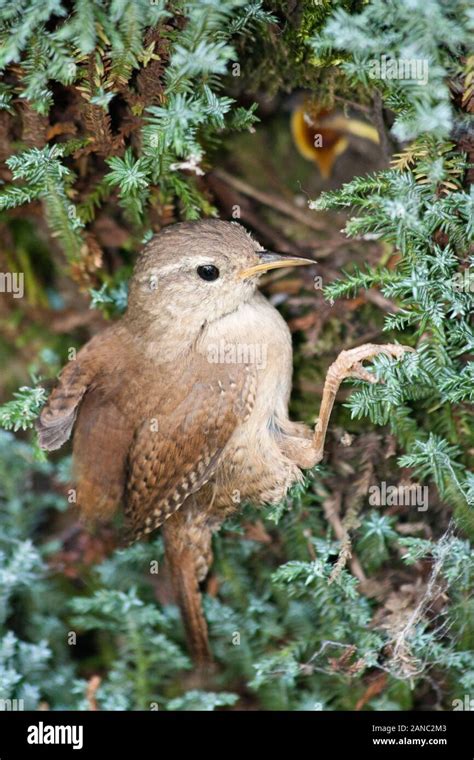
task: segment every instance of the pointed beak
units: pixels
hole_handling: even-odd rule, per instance
[[[316,262],[311,259],[283,254],[279,254],[267,251],[257,252],[260,262],[253,266],[239,272],[239,277],[245,279],[263,273],[272,269],[315,264]]]

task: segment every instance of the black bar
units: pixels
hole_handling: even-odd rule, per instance
[[[256,746],[265,747],[267,759],[269,751],[289,752],[294,755],[304,750],[305,756],[316,759],[331,757],[352,757],[356,751],[364,758],[395,758],[402,755],[407,758],[451,758],[455,760],[471,760],[474,756],[474,714],[468,711],[438,712],[303,712],[223,711],[210,713],[202,712],[24,712],[0,712],[0,760],[16,760],[21,757],[96,757],[99,751],[106,751],[106,758],[129,756],[134,760],[145,755],[155,757],[177,751],[180,755],[187,750],[207,756],[221,757],[229,751],[247,753]],[[49,739],[71,742],[51,744]],[[30,743],[36,740],[44,743]]]

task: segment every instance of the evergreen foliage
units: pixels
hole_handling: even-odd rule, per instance
[[[355,270],[326,288],[327,297],[334,299],[357,292],[360,288],[378,286],[382,294],[396,303],[399,308],[384,321],[389,338],[403,333],[403,340],[417,347],[417,353],[396,366],[381,358],[376,364],[384,384],[366,385],[351,396],[349,406],[354,417],[368,416],[377,424],[389,424],[407,453],[398,462],[414,469],[418,477],[433,479],[442,496],[455,505],[464,530],[474,536],[474,514],[469,482],[474,429],[472,425],[473,363],[470,357],[474,343],[472,327],[474,296],[470,275],[474,209],[472,192],[466,182],[468,160],[460,145],[448,140],[450,132],[461,134],[467,119],[463,100],[452,95],[461,77],[458,55],[470,38],[471,20],[465,3],[421,2],[389,4],[376,0],[355,16],[338,9],[321,34],[312,41],[316,51],[334,48],[348,56],[343,68],[354,85],[374,86],[368,74],[373,61],[383,56],[396,62],[410,58],[428,63],[428,82],[418,82],[400,77],[377,79],[385,104],[396,113],[391,133],[400,138],[413,140],[393,159],[391,168],[371,176],[358,177],[338,191],[326,193],[311,206],[316,209],[347,208],[355,213],[344,227],[348,236],[374,235],[392,245],[400,258],[392,268]]]
[[[72,339],[40,332],[26,322],[18,304],[7,322],[11,346],[0,342],[1,359],[22,356],[32,387],[11,383],[13,398],[0,408],[0,467],[0,699],[23,699],[26,708],[138,710],[288,709],[298,710],[446,708],[474,688],[474,553],[470,544],[474,530],[473,424],[473,198],[469,188],[471,162],[468,119],[472,109],[473,61],[466,55],[474,17],[463,0],[373,0],[369,3],[304,1],[293,12],[286,4],[220,0],[171,2],[140,0],[16,0],[0,0],[1,28],[0,152],[8,167],[1,170],[0,221],[35,294],[34,308],[52,314],[69,303],[71,280],[88,300],[75,342],[80,346],[91,308],[112,319],[124,310],[134,253],[163,223],[217,213],[201,175],[210,169],[218,149],[233,131],[253,129],[257,106],[237,102],[231,67],[239,63],[246,86],[274,91],[308,87],[330,106],[336,94],[366,103],[381,99],[383,121],[394,120],[385,140],[400,142],[390,168],[355,179],[311,203],[313,209],[350,211],[345,233],[357,240],[379,240],[385,252],[378,265],[354,266],[324,289],[332,303],[375,288],[396,307],[384,317],[386,339],[410,344],[417,351],[396,364],[381,355],[373,365],[380,384],[357,382],[337,420],[356,437],[341,459],[348,483],[332,463],[320,466],[280,504],[260,511],[250,505],[226,524],[214,543],[215,564],[203,599],[218,670],[208,688],[195,688],[178,610],[162,596],[162,536],[119,551],[108,527],[90,533],[69,520],[72,482],[69,455],[39,460],[34,440],[21,432],[30,429],[48,394],[38,379],[57,373]],[[371,483],[403,481],[429,488],[429,510],[402,515],[377,508],[368,495]],[[428,82],[373,78],[373,61],[427,60]],[[33,284],[43,277],[44,293]]]
[[[24,101],[30,127],[22,141],[45,139],[45,117],[54,113],[53,84],[65,87],[69,97],[80,98],[74,124],[61,122],[60,134],[79,135],[58,145],[28,148],[20,143],[8,161],[13,183],[0,188],[0,210],[12,208],[42,198],[50,227],[71,262],[79,259],[92,244],[84,229],[96,215],[106,195],[105,187],[115,188],[126,219],[145,233],[150,202],[156,204],[158,191],[165,198],[178,197],[184,219],[194,219],[213,210],[191,176],[182,172],[191,164],[198,175],[206,155],[206,145],[217,141],[225,129],[248,129],[256,119],[253,108],[234,107],[234,99],[218,94],[229,65],[236,57],[231,38],[268,23],[273,17],[262,9],[260,2],[248,4],[241,0],[218,2],[176,2],[171,13],[164,2],[79,0],[70,17],[61,2],[1,4],[2,15],[0,69],[6,76],[2,91],[3,110],[10,114],[12,97]],[[78,160],[89,155],[107,157],[108,171],[90,167],[90,177],[95,183],[88,194],[81,185],[79,207],[72,200],[78,193]],[[113,131],[112,109],[122,109],[127,106],[118,134]],[[125,141],[133,133],[133,142],[121,156]]]

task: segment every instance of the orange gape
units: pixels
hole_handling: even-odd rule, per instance
[[[379,138],[376,129],[365,123],[324,109],[319,110],[304,101],[293,111],[291,119],[291,130],[296,147],[302,156],[316,164],[323,178],[328,179],[331,175],[333,166],[338,156],[342,154],[349,146],[348,135],[354,135],[379,143]]]

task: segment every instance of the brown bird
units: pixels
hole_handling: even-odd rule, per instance
[[[108,520],[122,504],[132,541],[163,525],[167,558],[192,654],[198,664],[210,661],[206,622],[202,611],[199,587],[212,561],[211,538],[227,516],[236,510],[242,500],[264,505],[282,500],[290,486],[302,478],[301,469],[313,467],[321,460],[326,430],[335,396],[341,381],[350,375],[375,381],[360,363],[382,352],[399,358],[405,348],[392,345],[367,345],[342,353],[328,371],[319,418],[314,434],[305,424],[289,421],[288,410],[292,371],[292,350],[289,328],[276,310],[257,289],[259,276],[268,269],[315,263],[311,260],[266,252],[239,224],[208,220],[167,227],[149,242],[137,262],[130,284],[128,309],[123,318],[89,341],[64,370],[37,423],[41,447],[50,450],[60,448],[74,430],[73,452],[78,504],[86,520]]]

